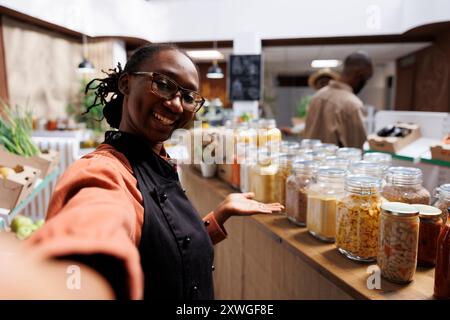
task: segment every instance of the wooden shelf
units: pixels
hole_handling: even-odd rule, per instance
[[[434,269],[417,269],[415,280],[407,285],[398,285],[382,279],[381,288],[372,290],[367,288],[368,267],[377,263],[368,264],[351,261],[339,253],[334,244],[323,243],[311,236],[306,229],[295,226],[282,215],[259,215],[248,217],[233,217],[225,224],[229,237],[215,247],[216,267],[215,276],[216,296],[220,299],[432,299],[434,283]],[[187,194],[196,208],[203,214],[213,210],[226,195],[236,191],[216,178],[206,179],[189,166],[181,166],[183,188],[187,188]]]

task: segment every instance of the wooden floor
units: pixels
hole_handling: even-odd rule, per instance
[[[294,226],[283,215],[260,215],[251,217],[232,217],[225,225],[229,237],[215,247],[215,267],[214,276],[216,299],[432,299],[434,280],[434,269],[418,269],[415,280],[408,285],[397,285],[381,279],[381,289],[368,289],[367,280],[370,275],[367,268],[372,264],[364,264],[351,261],[340,254],[333,244],[325,244],[312,237],[305,229]],[[199,173],[188,166],[182,166],[182,183],[195,207],[203,216],[214,209],[227,194],[235,191],[218,179],[204,179]]]

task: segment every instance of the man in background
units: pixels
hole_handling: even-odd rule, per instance
[[[283,133],[290,136],[300,134],[304,130],[305,126],[305,120],[306,116],[312,96],[313,95],[307,95],[302,98],[299,102],[296,112],[296,117],[292,118],[293,128],[285,127],[279,128]],[[315,72],[310,75],[308,79],[308,86],[312,89],[317,91],[326,86],[327,86],[330,80],[338,80],[340,76],[338,73],[329,68],[322,68]]]
[[[340,80],[331,80],[328,85],[317,92],[311,100],[306,118],[304,138],[313,139],[319,139],[325,143],[332,143],[342,147],[352,147],[361,148],[366,140],[366,133],[363,121],[363,103],[356,95],[362,90],[368,80],[372,77],[373,71],[373,65],[370,57],[364,52],[359,51],[349,55],[345,60],[342,74]]]

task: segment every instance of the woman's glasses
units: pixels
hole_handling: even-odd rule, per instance
[[[151,83],[150,88],[152,93],[163,99],[169,100],[173,99],[178,92],[182,93],[181,94],[181,100],[183,108],[188,111],[194,113],[198,111],[204,104],[205,100],[198,92],[186,89],[178,85],[175,81],[164,75],[159,73],[153,72],[129,72],[134,75],[146,76],[151,79]]]

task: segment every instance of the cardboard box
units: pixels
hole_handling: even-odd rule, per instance
[[[39,154],[35,156],[29,157],[25,157],[14,154],[9,152],[2,147],[4,146],[0,146],[0,157],[1,161],[4,166],[13,167],[17,165],[22,165],[32,167],[38,169],[40,172],[39,178],[43,179],[56,168],[59,162],[60,157],[59,152],[54,150],[44,151]]]
[[[23,166],[23,171],[18,173],[11,171],[6,178],[0,177],[0,208],[11,210],[21,201],[27,197],[34,189],[34,185],[37,179],[39,174],[39,170],[28,166]],[[5,165],[1,161],[0,166],[10,167]]]
[[[444,145],[445,144],[442,144],[433,146],[430,147],[431,155],[432,159],[436,160],[447,161],[445,162],[450,162],[450,144]]]
[[[373,150],[392,153],[396,153],[400,150],[413,142],[421,137],[421,133],[419,125],[408,123],[396,123],[395,126],[410,129],[411,133],[405,137],[380,137],[376,134],[370,134],[367,139],[371,150]]]

